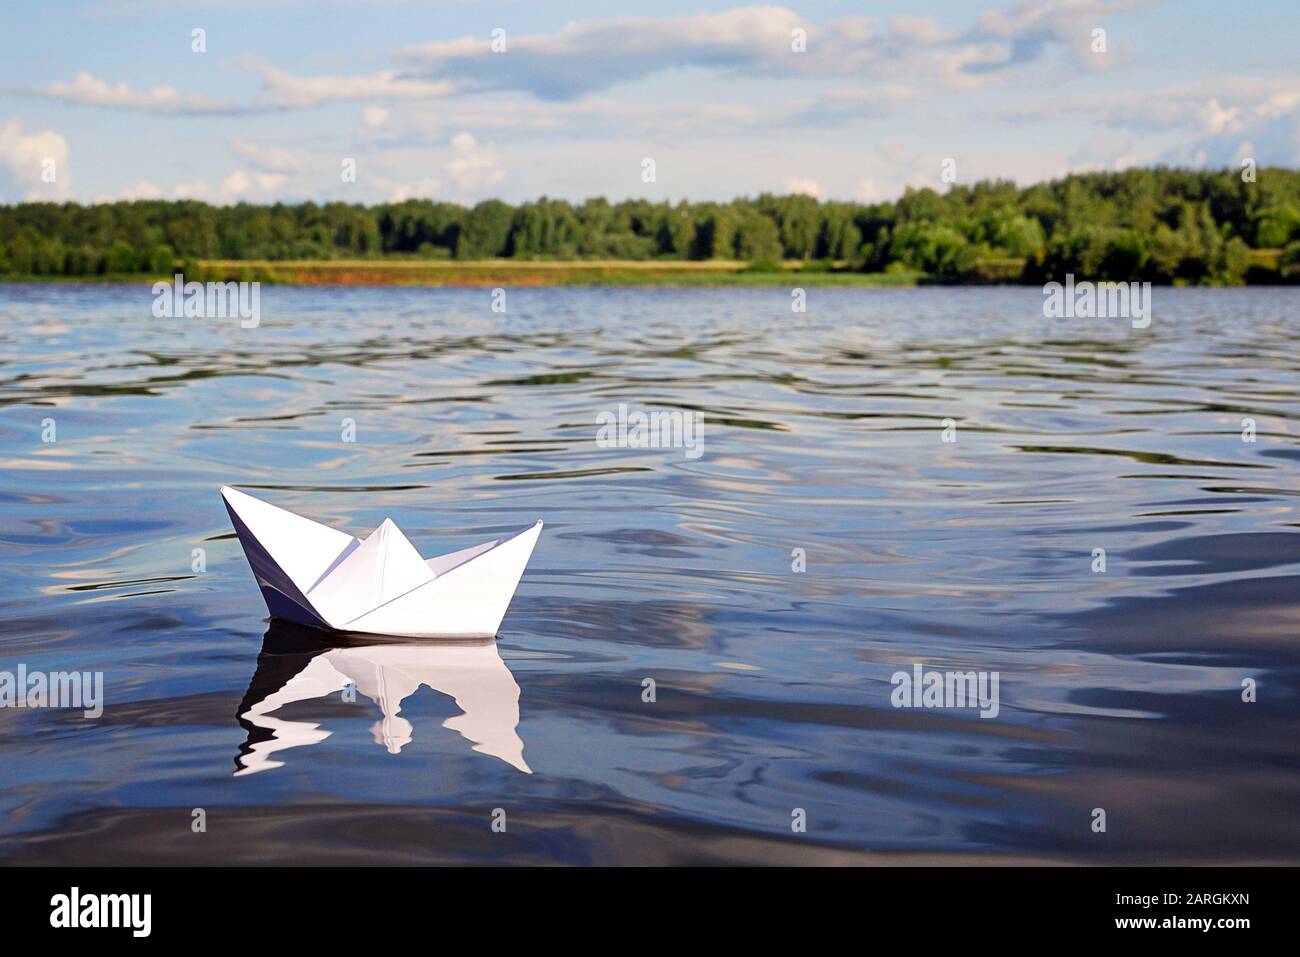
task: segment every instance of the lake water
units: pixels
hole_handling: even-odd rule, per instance
[[[148,286],[0,285],[0,670],[103,672],[103,715],[53,708],[0,708],[0,861],[34,863],[1300,862],[1300,319],[1294,290],[1156,290],[1150,329],[1116,319],[1044,320],[1040,289],[809,289],[807,313],[792,314],[789,289],[511,289],[499,314],[487,289],[263,288],[258,328],[223,319],[154,319]],[[426,556],[470,545],[542,518],[546,527],[495,644],[341,644],[304,629],[272,625],[217,492],[224,483],[357,535],[391,517]],[[700,451],[598,445],[596,417],[619,408],[703,413]],[[997,673],[998,711],[892,706],[893,675],[928,670]],[[320,674],[356,682],[354,696],[311,683]]]

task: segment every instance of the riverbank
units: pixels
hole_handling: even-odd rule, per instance
[[[913,270],[869,273],[823,268],[803,268],[801,264],[762,270],[741,261],[579,261],[325,260],[281,261],[259,260],[207,260],[177,265],[169,274],[119,273],[85,275],[0,275],[0,282],[148,282],[172,280],[177,271],[188,281],[254,281],[278,285],[421,286],[640,286],[688,287],[726,286],[815,286],[892,287],[922,285],[932,280],[927,274]]]
[[[737,260],[500,260],[403,259],[277,260],[202,260],[178,263],[167,273],[100,273],[88,275],[0,275],[0,282],[151,282],[172,279],[176,271],[193,281],[258,281],[266,284],[380,286],[657,286],[672,287],[781,286],[904,287],[935,284],[964,285],[1015,285],[1023,282],[1025,259],[981,260],[963,279],[943,279],[921,271],[894,267],[882,272],[855,272],[845,262],[817,261],[808,263],[798,261],[749,263]],[[1279,249],[1252,250],[1245,279],[1247,285],[1272,285],[1295,280],[1279,271]]]
[[[564,285],[575,286],[744,286],[788,285],[849,286],[910,286],[924,282],[929,277],[920,272],[866,273],[802,268],[802,264],[774,265],[765,270],[741,261],[642,261],[616,260],[562,261],[486,260],[474,261],[438,260],[224,261],[202,261],[185,273],[187,279],[260,281],[273,284],[319,285],[522,286]]]

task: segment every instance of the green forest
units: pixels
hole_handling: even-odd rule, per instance
[[[869,204],[818,200],[804,195],[764,195],[724,203],[585,200],[582,204],[544,198],[514,206],[492,199],[470,207],[424,199],[368,206],[339,203],[213,206],[193,201],[137,201],[94,205],[34,203],[0,206],[0,274],[7,278],[160,276],[210,260],[617,260],[744,260],[754,272],[789,268],[867,273],[915,272],[936,281],[1039,283],[1073,274],[1079,279],[1220,285],[1300,281],[1300,170],[1262,167],[1250,183],[1236,170],[1196,171],[1161,167],[1110,173],[1086,173],[1025,187],[1004,180],[954,186],[946,192],[911,188],[895,201]]]

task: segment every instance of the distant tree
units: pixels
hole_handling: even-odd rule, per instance
[[[1294,282],[1300,281],[1300,239],[1289,244],[1283,251],[1279,260],[1279,271],[1282,276],[1289,281]]]
[[[69,248],[66,261],[65,270],[68,275],[83,276],[96,275],[104,272],[106,267],[106,257],[102,250],[86,244],[82,244]]]
[[[1250,249],[1240,237],[1232,236],[1223,243],[1211,277],[1213,282],[1224,285],[1238,285],[1243,284],[1250,267]]]
[[[869,242],[864,242],[859,252],[859,267],[862,271],[873,272],[883,271],[892,260],[892,236],[889,227],[881,224],[876,230],[874,239]]]
[[[534,203],[526,203],[515,211],[507,244],[507,255],[514,257],[569,257],[575,255],[579,245],[579,223],[569,204],[544,198]]]
[[[213,258],[241,260],[389,256],[432,258],[512,256],[526,258],[798,259],[824,270],[839,262],[861,270],[918,270],[952,280],[968,276],[1036,282],[1070,272],[1079,278],[1222,284],[1292,277],[1300,231],[1300,170],[1260,167],[1255,182],[1243,182],[1238,171],[1155,168],[1074,174],[1021,188],[1005,179],[953,186],[945,192],[911,188],[894,202],[864,204],[767,193],[722,204],[586,198],[579,204],[544,197],[515,207],[490,199],[472,207],[420,198],[368,207],[342,202],[215,206],[191,200],[118,202],[89,205],[42,202],[0,206],[0,271],[8,275],[164,272],[169,257],[192,271]],[[1251,249],[1282,249],[1282,273],[1272,271]]]
[[[777,226],[773,221],[755,210],[745,207],[737,211],[737,223],[734,242],[734,258],[747,261],[768,260],[779,260],[782,253],[782,247]]]
[[[710,206],[705,208],[704,216],[696,224],[692,254],[693,259],[730,259],[734,257],[737,226],[735,215],[731,208],[724,206]]]
[[[814,251],[816,256],[833,260],[847,260],[857,255],[862,244],[862,235],[854,220],[854,208],[846,204],[830,202],[822,206],[818,235]]]
[[[914,189],[909,186],[896,204],[896,217],[898,222],[916,222],[935,221],[943,218],[944,204],[943,198],[932,188]]]
[[[8,241],[5,258],[10,272],[19,275],[29,275],[33,273],[33,262],[34,258],[32,244],[26,235],[20,233]]]
[[[695,237],[695,225],[690,208],[684,202],[675,207],[666,207],[661,210],[656,229],[656,243],[659,254],[670,258],[683,259],[691,255]]]
[[[107,255],[106,271],[113,274],[135,273],[139,267],[139,259],[133,247],[128,243],[120,239],[114,241],[109,248]]]
[[[1139,279],[1149,254],[1150,243],[1137,230],[1130,228],[1109,230],[1106,236],[1106,246],[1098,274],[1112,280],[1125,281],[1134,281]]]
[[[1300,211],[1289,205],[1282,205],[1259,211],[1254,218],[1255,244],[1257,248],[1278,248],[1286,246],[1292,238],[1300,238]]]
[[[1034,217],[1018,213],[1009,208],[1003,208],[992,222],[987,239],[993,247],[1011,257],[1031,257],[1040,254],[1046,246],[1046,235],[1039,221]]]
[[[961,233],[947,225],[925,221],[902,222],[893,233],[890,248],[890,256],[910,268],[927,272],[946,278],[958,278],[970,270],[976,258],[974,249]]]
[[[459,259],[473,259],[492,258],[504,255],[513,218],[513,212],[507,204],[498,200],[487,200],[478,204],[470,210],[458,235],[455,256]]]
[[[32,271],[39,275],[62,275],[65,271],[66,251],[63,243],[58,237],[41,239],[34,246],[34,252],[32,264]]]
[[[154,275],[163,275],[171,272],[175,258],[173,250],[165,244],[154,245],[150,252],[148,262],[148,271]]]

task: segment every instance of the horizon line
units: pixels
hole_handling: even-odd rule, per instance
[[[983,178],[971,181],[941,184],[944,188],[927,185],[908,185],[893,198],[873,200],[816,195],[801,191],[768,191],[734,196],[728,199],[655,198],[631,195],[617,200],[604,195],[591,195],[578,200],[540,194],[533,198],[514,201],[495,196],[471,202],[449,198],[415,196],[371,203],[338,199],[281,199],[271,202],[213,202],[195,197],[145,197],[87,201],[78,200],[26,199],[14,202],[0,200],[0,209],[42,206],[87,208],[126,206],[149,203],[167,205],[196,204],[212,208],[268,208],[313,205],[324,207],[338,205],[368,209],[403,206],[412,203],[431,203],[471,210],[484,203],[495,202],[512,207],[545,202],[565,203],[576,207],[598,199],[613,205],[643,202],[656,206],[724,206],[739,202],[751,202],[767,197],[779,199],[805,197],[819,204],[835,204],[867,208],[890,205],[909,195],[926,191],[942,196],[983,186],[1011,187],[1020,191],[1082,179],[1101,177],[1121,177],[1144,173],[1179,173],[1197,176],[1240,176],[1245,167],[1196,167],[1158,163],[1131,166],[1121,170],[1078,170],[1024,184],[1012,178]],[[1255,177],[1267,171],[1300,173],[1300,166],[1271,164],[1255,166]]]

